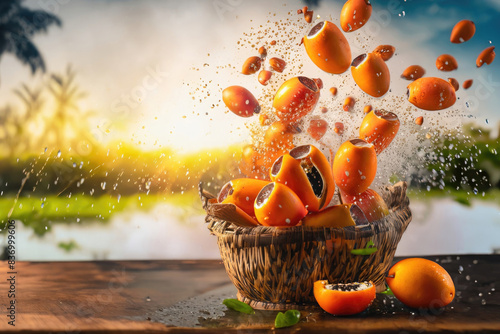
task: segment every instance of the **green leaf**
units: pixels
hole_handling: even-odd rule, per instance
[[[296,310],[287,310],[285,313],[279,312],[276,317],[275,320],[275,328],[280,328],[289,327],[294,325],[298,323],[300,319],[300,311]]]
[[[386,285],[386,290],[385,290],[379,293],[381,294],[394,296],[394,294],[388,285],[387,287]]]
[[[359,249],[353,249],[349,252],[354,255],[370,255],[378,251],[377,247],[374,246],[374,243],[371,239],[367,244],[365,248]]]
[[[224,301],[223,299],[223,304],[227,306],[230,309],[243,313],[250,314],[254,314],[255,312],[253,308],[247,304],[236,299],[225,299]]]

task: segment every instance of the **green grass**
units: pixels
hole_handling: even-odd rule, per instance
[[[486,201],[495,203],[500,206],[500,189],[491,189],[483,194],[483,193],[474,194],[472,191],[468,192],[463,190],[441,189],[422,190],[408,189],[408,195],[410,199],[421,200],[427,201],[436,198],[450,198],[463,205],[468,206],[472,205],[471,201]]]
[[[94,196],[83,195],[67,197],[51,195],[41,198],[34,198],[20,197],[16,203],[14,197],[0,197],[0,215],[3,219],[0,224],[0,228],[6,224],[8,215],[12,210],[10,219],[22,221],[24,225],[32,228],[38,236],[50,231],[52,223],[83,224],[89,220],[107,222],[114,214],[125,211],[149,210],[157,204],[162,202],[171,204],[183,209],[180,213],[180,219],[186,218],[188,214],[195,212],[202,212],[201,205],[196,190],[187,192],[164,195],[154,195],[138,194],[130,196],[117,197],[108,195]]]

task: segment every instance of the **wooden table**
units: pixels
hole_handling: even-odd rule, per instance
[[[220,261],[111,261],[107,262],[63,262],[49,263],[17,262],[15,282],[16,298],[16,327],[9,325],[5,307],[9,301],[7,296],[9,288],[7,263],[3,262],[1,268],[0,293],[3,312],[0,321],[0,330],[87,332],[105,331],[114,332],[184,332],[195,331],[205,333],[261,333],[267,332],[273,327],[276,311],[256,311],[255,315],[241,314],[228,309],[221,303],[224,298],[235,297],[236,291],[227,277]],[[380,295],[365,313],[349,317],[335,317],[320,311],[303,311],[299,325],[275,332],[297,332],[336,333],[348,331],[352,333],[409,333],[461,331],[479,333],[500,332],[500,255],[454,255],[427,257],[439,262],[451,275],[454,280],[457,292],[455,300],[446,308],[436,313],[408,309],[393,297]]]

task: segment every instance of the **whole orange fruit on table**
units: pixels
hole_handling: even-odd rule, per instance
[[[421,258],[409,258],[397,262],[389,271],[386,281],[392,291],[398,300],[407,306],[415,308],[437,308],[446,306],[454,299],[455,293],[455,287],[452,278],[445,269],[433,261]]]

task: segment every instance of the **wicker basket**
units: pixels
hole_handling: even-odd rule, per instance
[[[402,181],[392,186],[386,187],[382,195],[391,212],[387,217],[367,225],[361,225],[342,228],[315,228],[299,226],[282,229],[262,226],[252,227],[243,227],[222,219],[215,208],[221,204],[214,204],[213,196],[199,188],[203,206],[207,212],[206,221],[212,234],[216,235],[222,259],[229,277],[238,290],[238,298],[259,309],[284,310],[294,308],[304,309],[315,305],[312,293],[313,282],[320,279],[327,279],[331,282],[352,282],[370,280],[377,284],[377,291],[385,289],[385,277],[391,265],[396,248],[411,219],[409,200],[406,194],[407,184]],[[350,250],[365,247],[371,239],[378,250],[370,255],[353,255]]]

